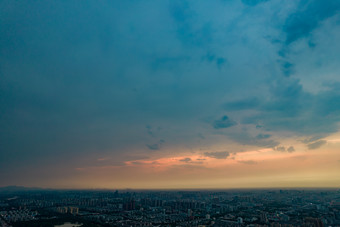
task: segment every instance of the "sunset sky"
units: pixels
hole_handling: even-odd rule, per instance
[[[205,0],[174,0],[72,1],[22,1],[2,0],[0,4],[0,186],[17,185],[32,187],[59,188],[151,188],[155,189],[198,188],[318,187],[340,187],[340,0],[334,0]]]

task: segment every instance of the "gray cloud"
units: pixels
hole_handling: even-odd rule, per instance
[[[179,161],[184,162],[191,162],[192,161],[191,158],[182,158],[184,159],[180,159]]]
[[[283,146],[277,146],[279,147],[275,147],[274,150],[282,152],[285,152],[286,150],[287,149]]]
[[[241,160],[237,162],[250,165],[253,165],[259,163],[253,160]]]
[[[320,140],[315,142],[314,142],[307,145],[308,149],[312,150],[317,149],[326,144],[328,142],[325,140]]]
[[[318,140],[323,138],[325,136],[320,135],[322,136],[319,135],[315,135],[317,136],[311,136],[313,137],[306,138],[301,141],[302,142],[306,144],[311,143]]]
[[[287,151],[290,152],[290,153],[295,151],[295,148],[292,146],[291,146],[287,148]]]
[[[280,152],[287,152],[291,153],[295,151],[295,148],[293,146],[289,146],[287,149],[285,146],[276,146],[278,147],[274,147],[273,149]]]
[[[229,152],[225,151],[220,151],[222,152],[206,152],[205,151],[204,156],[218,159],[225,159],[230,155]]]

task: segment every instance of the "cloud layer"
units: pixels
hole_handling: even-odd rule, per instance
[[[252,150],[270,149],[278,153],[295,153],[302,149],[312,153],[328,145],[326,138],[338,132],[340,117],[340,67],[338,63],[340,48],[339,16],[340,4],[337,0],[322,1],[317,0],[285,2],[281,0],[233,1],[181,1],[122,2],[25,2],[1,1],[0,6],[0,170],[0,181],[6,184],[32,180],[37,170],[33,169],[39,162],[46,175],[41,180],[62,178],[66,172],[77,177],[74,166],[115,165],[150,157],[159,158],[191,153],[214,159],[229,159],[230,155]],[[259,162],[248,159],[238,163],[245,164],[255,164]],[[182,164],[191,163],[190,156],[181,159]],[[103,157],[110,157],[106,161],[96,162]],[[21,176],[20,172],[26,172],[28,176]]]

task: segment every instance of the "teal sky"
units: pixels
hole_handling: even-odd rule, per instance
[[[185,187],[340,186],[333,181],[340,178],[339,128],[340,116],[340,0],[285,1],[281,0],[140,1],[16,1],[2,0],[0,4],[0,186],[17,185],[52,187],[161,187]],[[277,165],[279,159],[286,160],[286,166]],[[327,182],[323,176],[331,176]],[[268,179],[276,179],[272,185]]]

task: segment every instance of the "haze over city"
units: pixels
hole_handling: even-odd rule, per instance
[[[340,135],[339,131],[340,113],[340,0],[285,1],[281,0],[143,1],[5,1],[0,1],[0,187],[12,185],[60,189],[191,189],[262,188],[340,188]]]

